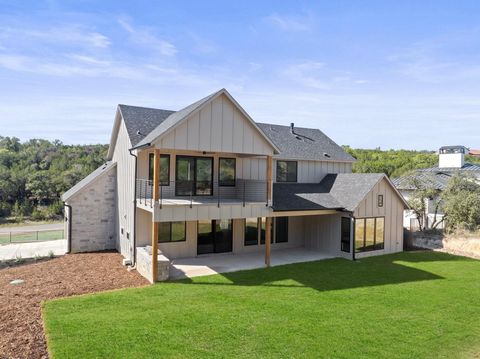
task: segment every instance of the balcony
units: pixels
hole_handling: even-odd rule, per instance
[[[188,206],[191,208],[197,205],[216,205],[219,207],[222,205],[232,205],[263,204],[268,207],[267,194],[267,180],[236,179],[234,183],[227,184],[216,181],[200,181],[182,180],[172,181],[165,183],[159,185],[159,197],[158,204],[160,209],[165,206]],[[154,208],[155,203],[153,196],[153,185],[152,181],[144,179],[137,179],[136,183],[137,203],[142,206]]]

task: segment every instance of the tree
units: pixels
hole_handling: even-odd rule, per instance
[[[419,231],[424,231],[427,229],[436,229],[445,219],[445,215],[439,218],[438,214],[443,204],[443,198],[439,195],[440,191],[436,187],[435,183],[436,183],[435,179],[433,175],[425,174],[420,175],[413,173],[407,176],[406,184],[413,190],[407,201],[410,208],[415,214],[419,227]],[[428,215],[430,211],[429,206],[431,203],[433,206],[433,219],[432,223],[428,224]]]
[[[463,229],[472,230],[476,230],[480,225],[480,185],[474,176],[463,174],[458,174],[451,178],[446,188],[442,194],[442,199],[444,203],[444,208],[445,212],[448,217],[447,224],[449,230]]]

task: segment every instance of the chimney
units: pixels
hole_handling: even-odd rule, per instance
[[[459,169],[463,167],[464,163],[464,157],[466,152],[468,152],[467,148],[463,146],[444,146],[439,149],[439,168],[452,168]]]
[[[293,135],[294,133],[294,123],[291,123],[290,126],[290,131]]]

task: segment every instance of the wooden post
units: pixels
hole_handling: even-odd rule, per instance
[[[266,225],[265,232],[265,263],[268,268],[270,265],[270,261],[271,241],[272,235],[271,231],[272,223],[272,217],[266,217],[266,222],[265,227]]]
[[[158,222],[155,221],[154,214],[155,210],[152,213],[152,281],[154,284],[157,280],[158,266]],[[160,151],[157,149],[155,149],[154,156],[154,163],[153,186],[153,193],[154,207],[159,199],[160,165]]]
[[[271,203],[272,199],[272,165],[273,159],[272,161],[272,156],[267,156],[267,188],[266,186],[267,192],[266,191],[267,195],[266,201],[268,206]]]

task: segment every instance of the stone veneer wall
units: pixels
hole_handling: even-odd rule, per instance
[[[71,253],[115,249],[116,227],[115,221],[116,205],[116,167],[114,166],[107,172],[103,173],[91,183],[70,199],[66,203],[72,207],[73,214],[71,246]]]

